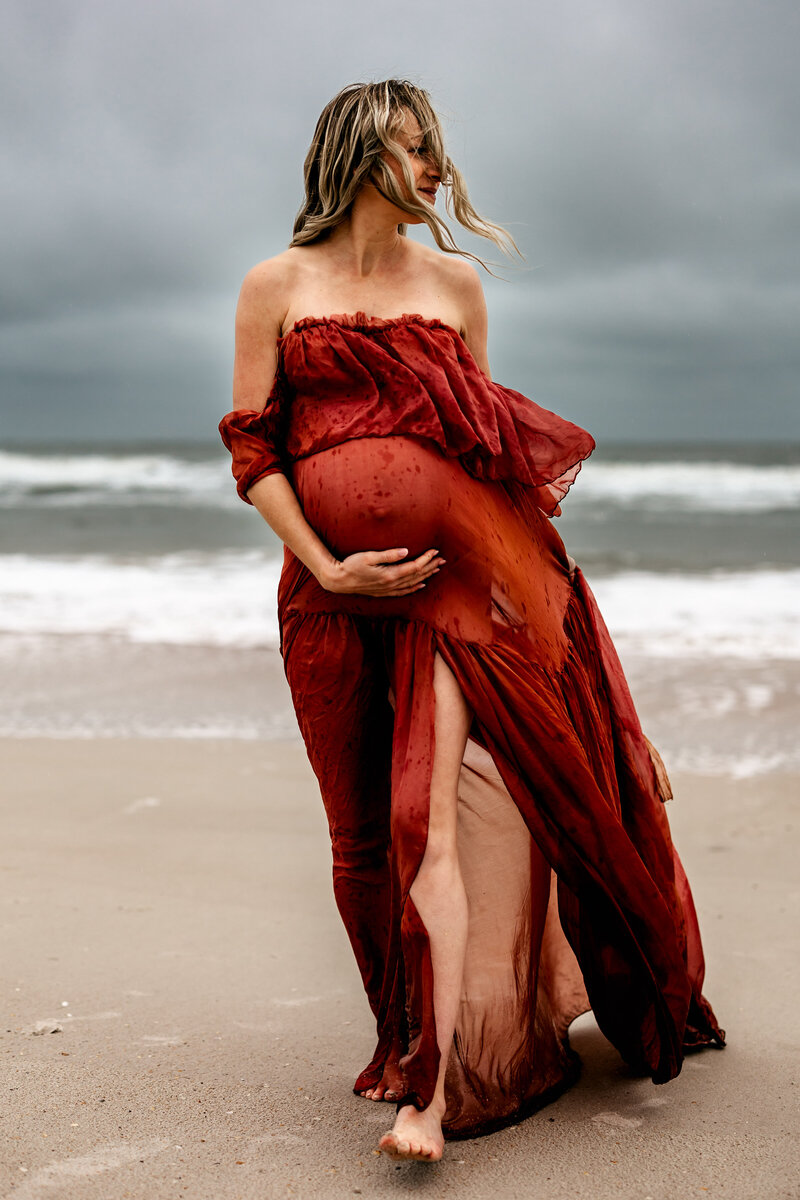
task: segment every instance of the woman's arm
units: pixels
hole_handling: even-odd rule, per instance
[[[481,371],[491,380],[487,351],[488,321],[487,309],[481,281],[476,269],[469,263],[462,260],[456,260],[448,264],[456,277],[458,284],[458,296],[462,314],[462,337]]]
[[[409,562],[400,562],[409,553],[406,548],[360,552],[338,561],[308,523],[289,480],[279,471],[257,480],[247,492],[247,497],[276,534],[315,576],[324,589],[335,592],[388,596],[403,595],[422,587],[443,561],[434,549]],[[233,409],[261,410],[270,393],[277,369],[277,344],[286,310],[280,298],[287,284],[285,267],[278,258],[258,265],[245,277],[237,304],[233,397]]]

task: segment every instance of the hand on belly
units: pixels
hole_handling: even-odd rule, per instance
[[[384,597],[402,596],[423,588],[429,578],[436,574],[445,561],[434,548],[429,550],[410,562],[406,561],[408,553],[407,548],[396,548],[390,550],[356,552],[337,562],[320,581],[327,591],[348,594],[360,594]]]
[[[441,524],[443,498],[437,487],[438,452],[410,438],[358,438],[295,462],[293,483],[308,522],[340,562],[329,579],[319,580],[328,591],[396,597],[420,589],[445,561],[435,548]]]

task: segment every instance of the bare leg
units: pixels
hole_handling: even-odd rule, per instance
[[[467,901],[457,853],[457,794],[459,774],[472,717],[456,680],[438,653],[434,660],[435,748],[431,779],[429,827],[425,854],[409,894],[428,932],[434,980],[433,995],[437,1037],[441,1058],[437,1085],[432,1102],[422,1113],[409,1104],[399,1110],[392,1132],[381,1138],[380,1148],[396,1157],[435,1161],[441,1158],[444,1144],[441,1125],[445,1110],[444,1080],[460,1001],[468,919]]]

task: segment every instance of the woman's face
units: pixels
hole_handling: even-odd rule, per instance
[[[422,199],[433,205],[440,179],[436,166],[427,153],[419,122],[412,112],[406,110],[403,123],[397,134],[397,139],[406,151],[416,190]],[[405,180],[394,158],[387,154],[385,159],[389,168],[394,175],[402,192],[411,200]],[[403,212],[401,219],[404,223],[421,223],[423,218]]]

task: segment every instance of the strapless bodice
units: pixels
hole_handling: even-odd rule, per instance
[[[560,502],[595,443],[589,433],[512,390],[494,382],[482,372],[458,331],[443,322],[409,313],[395,318],[377,318],[358,313],[300,319],[278,342],[278,370],[263,411],[237,410],[224,417],[219,430],[233,457],[233,469],[241,497],[262,476],[286,469],[289,463],[355,438],[405,435],[425,438],[435,443],[446,456],[456,457],[475,478],[513,482],[536,490],[535,503],[550,515],[558,515]]]

